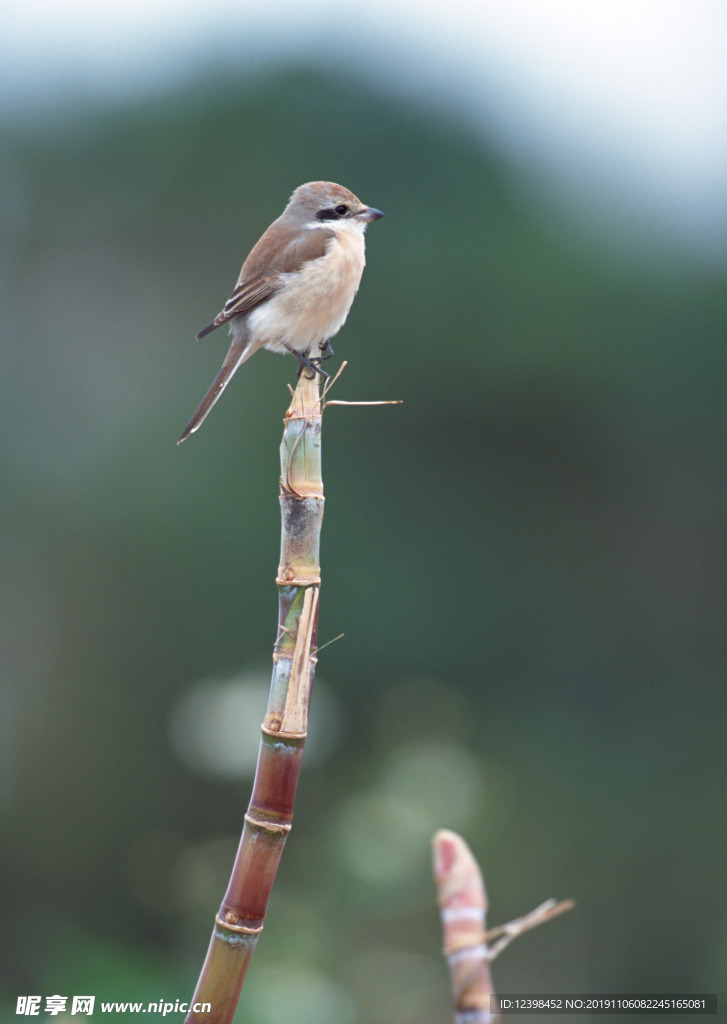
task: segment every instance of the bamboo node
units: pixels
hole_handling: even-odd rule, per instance
[[[275,836],[284,838],[291,831],[292,825],[289,823],[284,823],[256,818],[248,812],[244,814],[244,820],[253,827],[259,830],[267,832]]]
[[[289,586],[293,585],[303,587],[308,587],[321,584],[321,580],[320,572],[310,572],[305,575],[298,575],[293,567],[289,565],[280,567],[276,580],[277,586]]]
[[[261,731],[265,734],[280,740],[303,741],[307,738],[307,731],[298,732],[285,730],[282,729],[282,723],[276,721],[268,728],[264,722],[261,726]]]
[[[486,945],[484,931],[479,934],[470,937],[464,936],[460,940],[454,939],[442,948],[441,953],[452,965],[468,959],[488,959],[489,951]]]
[[[250,926],[237,924],[227,920],[228,917],[236,917],[239,922],[239,916],[233,913],[227,912],[223,919],[218,912],[215,918],[217,924],[229,931],[239,934],[254,935],[258,935],[262,932],[263,928],[262,924],[252,927]]]
[[[442,950],[443,956],[450,959],[468,951],[479,951],[486,950],[486,935],[484,931],[479,930],[476,932],[452,936]]]

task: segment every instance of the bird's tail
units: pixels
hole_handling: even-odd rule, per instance
[[[220,396],[239,366],[251,356],[255,350],[249,343],[247,336],[233,341],[220,370],[177,442],[178,445],[198,429]]]

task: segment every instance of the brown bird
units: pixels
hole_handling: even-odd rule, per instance
[[[219,372],[177,443],[197,430],[239,366],[260,348],[295,354],[301,364],[322,373],[319,366],[330,341],[344,323],[358,289],[365,263],[364,231],[368,223],[384,216],[379,210],[366,206],[350,191],[338,184],[320,181],[303,184],[294,191],[282,215],[266,230],[243,264],[236,286],[221,312],[197,334],[198,340],[228,321],[232,342]]]

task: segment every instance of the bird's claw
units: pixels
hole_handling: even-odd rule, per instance
[[[319,357],[311,357],[289,346],[286,346],[291,353],[299,362],[299,366],[296,377],[300,377],[304,369],[310,370],[313,374],[317,373],[325,380],[329,379],[330,375],[324,370],[319,365],[322,359],[330,358],[333,352],[327,342],[319,346],[322,354],[325,348],[328,350],[326,355],[321,354]]]

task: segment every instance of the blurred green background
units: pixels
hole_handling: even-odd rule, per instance
[[[716,992],[727,974],[724,844],[727,519],[724,272],[625,218],[604,234],[544,188],[536,173],[486,146],[450,114],[373,89],[354,78],[290,66],[241,79],[227,70],[137,101],[86,103],[2,132],[2,512],[1,977],[4,1020],[14,1015],[17,995],[92,992],[100,999],[189,999],[230,869],[250,790],[276,625],[278,447],[294,362],[263,353],[241,371],[199,434],[177,449],[176,439],[223,359],[223,332],[195,346],[194,335],[222,306],[247,251],[301,181],[338,180],[387,215],[368,230],[368,265],[356,304],[334,348],[348,363],[335,398],[404,400],[402,406],[329,409],[324,426],[325,513],[320,643],[345,635],[322,651],[296,816],[237,1018],[247,1024],[435,1024],[452,1018],[429,860],[430,834],[440,826],[461,831],[482,863],[490,891],[492,925],[522,914],[549,896],[578,900],[575,911],[520,940],[494,967],[497,988],[525,992]]]

